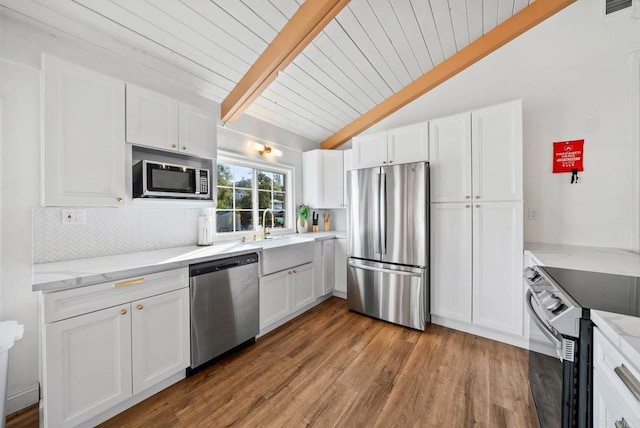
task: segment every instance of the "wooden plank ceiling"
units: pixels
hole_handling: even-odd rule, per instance
[[[246,113],[319,142],[326,139],[527,6],[530,0],[352,0],[294,60],[247,109]],[[54,28],[134,59],[146,66],[180,79],[200,93],[221,103],[298,9],[302,0],[2,0],[2,12]],[[145,58],[136,58],[116,46],[113,39],[134,47],[144,53]]]

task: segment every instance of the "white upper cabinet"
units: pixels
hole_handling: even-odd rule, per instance
[[[179,148],[181,152],[201,157],[215,157],[216,153],[217,137],[216,120],[212,113],[203,110],[187,104],[179,103]]]
[[[475,199],[495,201],[522,200],[522,105],[520,100],[508,103],[473,111],[471,120],[472,124],[473,192]]]
[[[347,182],[348,171],[354,168],[352,166],[353,150],[349,149],[343,151],[343,168],[344,172],[343,179],[343,203],[342,207],[346,208],[348,203]]]
[[[457,202],[471,199],[471,117],[470,113],[466,113],[429,121],[430,137],[429,145],[431,194],[431,202]]]
[[[169,150],[178,150],[178,101],[149,90],[128,84],[127,89],[126,103],[127,109],[126,136],[127,142],[139,145]]]
[[[431,202],[461,202],[470,200],[495,201],[511,201],[522,200],[522,108],[521,101],[515,101],[462,114],[438,119],[430,121]]]
[[[353,138],[353,154],[352,169],[359,169],[396,164],[409,163],[429,160],[428,122],[424,122],[377,133]]]
[[[387,134],[387,164],[394,164],[410,163],[420,161],[426,161],[429,159],[428,146],[428,134],[429,130],[427,121],[425,122],[389,130]]]
[[[381,166],[386,163],[387,155],[387,131],[378,133],[355,137],[352,139],[353,145],[352,168],[355,169],[360,169]]]
[[[44,205],[66,206],[71,205],[117,205],[122,203],[125,193],[125,86],[123,82],[47,55],[43,55],[43,105],[44,143],[43,147],[44,167]]]
[[[149,90],[128,84],[126,101],[127,109],[127,128],[126,138],[127,142],[137,145],[171,151],[175,151],[200,157],[215,158],[217,137],[216,132],[216,120],[214,114]]]
[[[303,153],[303,199],[305,204],[309,205],[313,208],[324,209],[340,208],[344,206],[344,195],[343,197],[344,186],[343,151],[337,150],[314,150]]]

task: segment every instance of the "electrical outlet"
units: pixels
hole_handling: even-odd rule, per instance
[[[534,208],[529,208],[528,211],[528,219],[534,221],[535,221],[538,219],[537,210]]]
[[[86,224],[86,210],[82,209],[62,209],[61,220],[63,225],[69,225],[71,224],[82,225]]]

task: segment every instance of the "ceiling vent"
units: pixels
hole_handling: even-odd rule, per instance
[[[605,14],[608,15],[615,12],[628,8],[632,6],[632,0],[605,0]]]

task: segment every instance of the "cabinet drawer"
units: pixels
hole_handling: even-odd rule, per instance
[[[154,295],[188,287],[189,283],[188,267],[123,279],[80,288],[51,293],[43,295],[44,323],[49,323],[76,316],[117,305],[148,297]]]
[[[619,397],[618,404],[627,411],[627,419],[634,417],[635,423],[640,425],[640,398],[635,396],[632,390],[635,386],[636,391],[640,385],[640,372],[633,366],[631,361],[627,360],[602,334],[597,327],[594,330],[594,362],[595,376],[605,380],[616,392]]]

